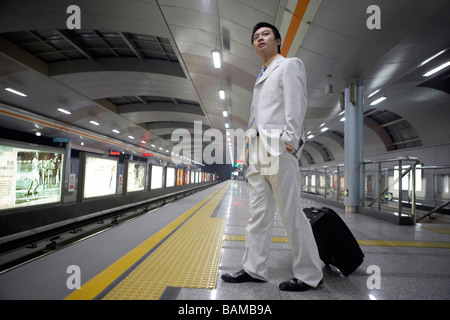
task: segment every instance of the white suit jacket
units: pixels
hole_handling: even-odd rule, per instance
[[[303,62],[297,58],[285,58],[280,55],[272,62],[255,84],[252,105],[254,108],[256,124],[260,136],[268,152],[273,156],[277,156],[286,151],[285,142],[294,148],[294,154],[299,158],[304,145],[305,137],[303,122],[306,113],[307,105],[307,99],[306,76]]]

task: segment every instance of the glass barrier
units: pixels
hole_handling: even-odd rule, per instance
[[[376,210],[390,213],[398,217],[410,217],[413,221],[450,223],[450,166],[422,166],[418,158],[410,157],[401,157],[400,158],[372,161],[364,161],[363,166],[364,175],[361,201],[362,206]],[[345,197],[344,165],[337,165],[333,166],[324,166],[316,168],[300,168],[302,192],[315,197],[339,202],[343,202]]]

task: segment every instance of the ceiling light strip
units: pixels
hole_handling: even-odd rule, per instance
[[[0,108],[0,115],[4,115],[34,123],[38,123],[44,126],[56,129],[74,134],[79,135],[109,144],[112,144],[124,148],[132,149],[132,150],[140,152],[149,152],[151,151],[141,148],[136,148],[132,146],[123,144],[115,141],[111,139],[107,139],[87,133],[70,128],[66,126],[60,125],[42,120],[34,118],[17,113]],[[161,155],[157,154],[159,158],[163,158],[168,160],[172,159],[162,154]]]

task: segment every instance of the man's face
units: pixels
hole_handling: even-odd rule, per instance
[[[272,29],[268,27],[262,27],[256,31],[253,37],[253,46],[255,51],[257,55],[262,56],[270,56],[278,53],[278,47],[281,43],[281,39],[275,39],[275,37]]]

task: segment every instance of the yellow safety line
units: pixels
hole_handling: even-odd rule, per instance
[[[187,242],[183,239],[179,239],[180,230],[184,228],[187,224],[192,227],[193,221],[198,221],[199,219],[193,219],[201,213],[207,211],[210,215],[221,199],[231,183],[228,182],[220,189],[207,197],[148,239],[131,251],[126,254],[102,272],[90,280],[80,288],[65,298],[67,300],[92,300],[132,266],[156,245],[176,229],[192,215],[197,213],[189,220],[157,249],[149,257],[153,257],[157,251],[160,251],[168,241],[173,242],[174,236],[177,235],[176,239],[181,242]],[[208,219],[219,224],[223,224],[223,231],[219,230],[215,230],[220,236],[220,242],[222,242],[223,235],[225,227],[225,219]],[[190,230],[192,234],[197,235],[201,232],[194,226],[194,230]],[[217,254],[217,250],[220,259],[221,244],[219,250],[216,248],[211,249]],[[184,263],[186,261],[178,260]]]
[[[362,246],[381,246],[404,247],[409,247],[432,248],[441,248],[450,249],[450,243],[442,242],[431,242],[409,241],[403,241],[369,240],[357,240],[358,244]],[[224,235],[224,241],[245,241],[245,235]],[[287,237],[272,237],[272,243],[288,243]]]

